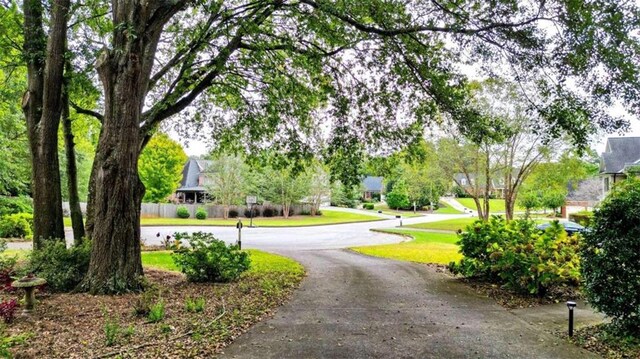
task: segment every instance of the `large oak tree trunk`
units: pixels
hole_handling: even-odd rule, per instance
[[[43,239],[64,239],[64,234],[58,152],[58,133],[61,111],[61,96],[64,67],[64,53],[67,30],[67,19],[69,8],[69,0],[52,1],[51,17],[49,23],[49,36],[47,41],[44,33],[42,1],[36,0],[25,0],[23,4],[24,16],[24,49],[27,65],[28,89],[24,96],[22,105],[26,118],[32,162],[32,185],[34,204],[34,249],[41,248]]]
[[[122,56],[106,51],[100,57],[98,70],[105,90],[105,114],[95,159],[92,200],[92,252],[89,271],[81,287],[93,293],[111,293],[140,289],[140,279],[143,274],[140,252],[140,207],[144,192],[144,187],[138,175],[138,160],[141,142],[139,126],[142,102],[140,65],[136,58],[136,50]]]

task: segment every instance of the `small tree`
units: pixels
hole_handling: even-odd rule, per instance
[[[224,208],[223,215],[224,220],[229,218],[229,206],[240,203],[247,192],[250,180],[248,180],[249,172],[248,167],[241,157],[232,155],[222,155],[213,161],[213,164],[207,168],[208,180],[209,181],[206,185],[208,193],[213,197],[215,203],[221,204]]]
[[[315,216],[322,202],[322,200],[331,194],[331,190],[330,179],[328,173],[318,164],[312,168],[311,172],[309,176],[309,199],[311,206],[311,215]]]
[[[640,207],[640,181],[636,179],[630,179],[615,186],[609,195],[595,212],[590,227],[590,231],[585,232],[583,248],[581,252],[582,273],[585,292],[590,304],[600,311],[613,318],[613,324],[619,328],[630,334],[640,337],[640,281],[637,276],[640,271]]]
[[[291,205],[299,202],[305,197],[309,195],[309,182],[307,176],[295,173],[290,169],[276,169],[269,167],[264,170],[260,183],[260,192],[266,200],[282,205],[283,217],[288,218],[290,214]]]
[[[393,189],[387,196],[387,204],[390,208],[395,209],[407,208],[410,204],[409,200],[409,196],[407,186],[404,180],[400,180],[394,184]]]
[[[562,207],[565,203],[566,194],[562,191],[549,191],[544,193],[541,199],[541,203],[543,207],[551,209],[556,213],[558,208]]]
[[[520,194],[518,198],[518,203],[521,207],[525,208],[525,215],[528,219],[531,211],[539,208],[541,204],[540,197],[537,191],[530,190]]]
[[[182,175],[183,168],[188,158],[180,144],[173,140],[167,135],[163,133],[157,133],[150,141],[141,154],[138,166],[140,177],[146,189],[143,201],[156,203],[164,200],[178,188]]]

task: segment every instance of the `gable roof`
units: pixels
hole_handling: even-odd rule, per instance
[[[623,173],[626,167],[634,164],[640,161],[640,137],[613,137],[607,139],[605,151],[601,156],[601,160],[600,173],[607,174]]]
[[[213,162],[209,160],[189,159],[185,165],[182,172],[182,179],[180,183],[180,187],[176,191],[205,191],[204,187],[200,186],[199,179],[201,173],[205,171]]]
[[[365,187],[365,191],[370,192],[381,192],[383,188],[383,177],[378,177],[368,176],[364,178],[362,182],[364,187]]]

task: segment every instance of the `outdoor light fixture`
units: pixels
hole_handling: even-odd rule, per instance
[[[569,310],[569,324],[568,333],[571,338],[573,336],[574,326],[574,309],[577,305],[576,302],[572,301],[567,301],[567,306]]]

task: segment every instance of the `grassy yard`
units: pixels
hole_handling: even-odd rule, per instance
[[[464,213],[460,211],[452,207],[451,207],[444,203],[439,203],[439,208],[433,213],[442,214],[461,214]]]
[[[490,211],[492,213],[505,213],[505,203],[503,199],[489,199]],[[475,211],[477,211],[477,207],[473,198],[457,198],[456,200],[465,207]],[[517,206],[513,209],[517,212],[523,211],[525,210],[516,205]],[[479,203],[485,203],[482,199]]]
[[[334,224],[373,221],[382,220],[378,216],[330,210],[323,210],[321,216],[297,216],[286,219],[281,217],[267,218],[255,218],[253,221],[254,225],[261,227],[296,227]],[[193,218],[186,219],[176,218],[141,218],[141,226],[180,226],[184,225],[195,226],[236,226],[238,219],[212,219],[200,220]],[[71,227],[71,222],[70,218],[64,218],[65,227]],[[244,225],[249,225],[250,219],[242,217],[241,219]]]
[[[304,273],[304,268],[298,263],[291,259],[281,256],[257,250],[245,250],[250,253],[251,263],[249,273],[284,272],[300,275]],[[153,251],[149,252],[142,252],[142,261],[144,267],[155,269],[173,271],[180,271],[175,265],[171,256],[171,251]]]
[[[405,226],[407,227],[423,229],[445,230],[450,231],[457,231],[458,229],[465,230],[466,226],[474,222],[478,217],[466,217],[464,218],[459,218],[441,221],[424,223],[415,224]]]
[[[424,263],[446,264],[461,259],[461,255],[458,251],[458,247],[455,243],[459,240],[455,234],[405,230],[387,230],[384,232],[402,234],[411,236],[413,239],[409,241],[397,244],[382,245],[358,247],[350,248],[353,250],[360,253],[373,256],[405,261]]]

